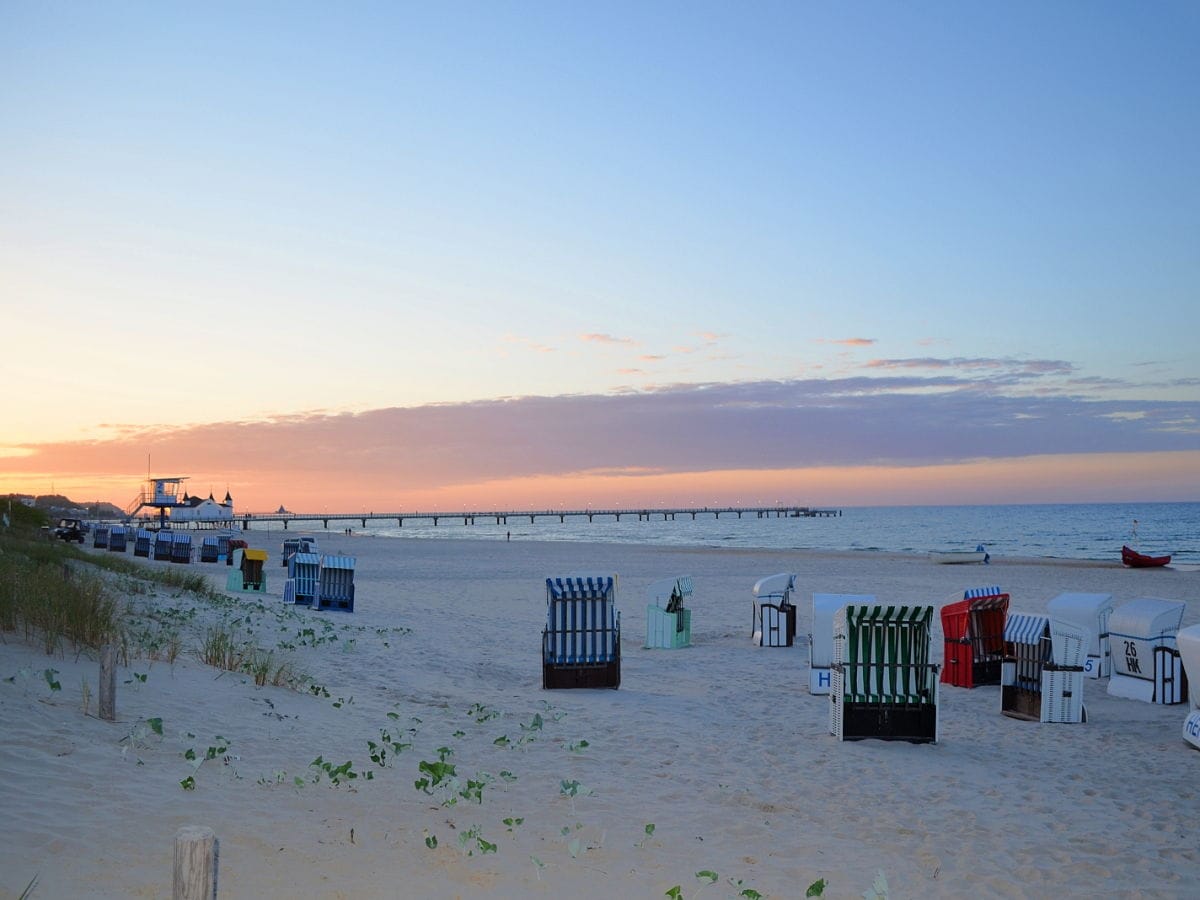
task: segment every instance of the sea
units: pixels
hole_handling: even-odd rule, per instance
[[[443,517],[436,526],[427,520],[406,519],[402,527],[395,520],[359,521],[332,521],[331,532],[350,526],[354,532],[402,539],[526,540],[629,543],[675,546],[792,550],[879,551],[916,554],[974,550],[981,544],[995,559],[1006,556],[1082,560],[1119,561],[1123,543],[1150,555],[1172,555],[1172,565],[1200,565],[1200,503],[1120,503],[1116,504],[1072,504],[846,507],[833,517],[769,517],[701,514],[678,514],[674,519],[598,516],[590,522],[584,517],[540,518],[531,523],[528,517],[509,516],[505,524],[479,518],[469,525],[461,518]],[[319,522],[291,522],[289,534],[323,533]],[[282,531],[281,524],[254,522],[253,530]]]

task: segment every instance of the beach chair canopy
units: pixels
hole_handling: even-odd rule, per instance
[[[261,549],[245,549],[243,553],[243,558],[247,560],[265,562],[268,557],[268,551]]]
[[[1100,662],[1108,656],[1111,615],[1114,609],[1112,595],[1107,593],[1088,593],[1066,592],[1050,600],[1047,606],[1048,613],[1055,618],[1086,629],[1089,635],[1086,653]],[[1097,674],[1108,675],[1107,662]]]
[[[1152,646],[1174,646],[1175,636],[1181,625],[1186,604],[1180,601],[1151,598],[1142,598],[1130,601],[1115,609],[1109,618],[1109,629],[1112,636],[1144,642]]]
[[[563,599],[612,599],[615,591],[615,578],[611,576],[589,575],[580,575],[576,576],[564,576],[546,579],[548,600]]]
[[[674,600],[681,602],[692,596],[694,589],[693,579],[689,576],[661,579],[648,586],[646,593],[649,602],[665,608]]]
[[[883,703],[888,702],[919,703],[926,695],[928,680],[929,645],[933,606],[846,605],[835,613],[835,633],[845,635],[843,694],[857,703]]]
[[[812,667],[827,668],[833,663],[833,642],[834,622],[836,613],[848,604],[870,606],[876,604],[876,597],[872,595],[813,593],[812,631],[810,638],[810,663]]]
[[[780,603],[790,603],[791,595],[795,588],[794,584],[796,576],[794,573],[780,573],[775,575],[765,577],[756,582],[752,589],[754,597],[761,601]]]

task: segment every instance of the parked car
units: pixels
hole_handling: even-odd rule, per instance
[[[60,519],[54,531],[55,537],[65,541],[76,541],[83,544],[87,529],[85,524],[80,519],[70,518]]]

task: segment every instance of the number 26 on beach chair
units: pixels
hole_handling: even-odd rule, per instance
[[[603,575],[576,575],[546,579],[547,601],[547,623],[543,631],[543,689],[578,688],[618,688],[620,684],[620,616],[615,607],[616,577]]]
[[[879,739],[935,744],[938,737],[938,666],[929,662],[933,606],[893,606],[847,604],[834,615],[834,656],[830,697],[830,732],[840,740]]]

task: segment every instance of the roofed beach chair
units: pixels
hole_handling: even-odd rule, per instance
[[[835,613],[847,604],[873,605],[876,601],[875,595],[813,593],[812,631],[809,635],[810,665],[810,695],[829,695],[831,688],[831,668],[833,661],[833,638]]]
[[[609,575],[576,575],[546,579],[547,603],[547,623],[543,632],[543,689],[578,688],[618,688],[620,684],[620,615],[616,608],[616,577]]]
[[[200,563],[217,563],[219,560],[219,538],[215,536],[207,536],[202,539],[199,556]]]
[[[691,611],[683,606],[684,601],[692,595],[694,588],[693,579],[688,576],[660,580],[650,585],[646,592],[650,601],[647,607],[646,618],[647,635],[645,647],[672,649],[691,646]]]
[[[969,688],[983,684],[999,684],[1001,677],[1001,666],[1005,653],[1005,626],[1010,597],[997,586],[966,589],[962,599],[943,607],[940,614],[944,640],[944,661],[941,677],[942,683]]]
[[[1090,642],[1084,662],[1084,675],[1088,678],[1108,678],[1112,672],[1112,660],[1109,630],[1110,618],[1114,607],[1111,593],[1062,593],[1048,602],[1047,611],[1050,616],[1070,622],[1090,632]]]
[[[1177,634],[1177,645],[1185,673],[1190,673],[1191,677],[1200,677],[1200,624],[1181,629]],[[1190,712],[1184,723],[1183,732],[1184,740],[1200,750],[1200,694],[1192,694]]]
[[[1164,599],[1143,598],[1133,600],[1115,609],[1109,618],[1109,634],[1116,648],[1112,658],[1113,670],[1108,689],[1109,695],[1167,705],[1185,702],[1188,697],[1188,685],[1177,645],[1177,636],[1185,609],[1184,602]]]
[[[316,598],[320,581],[321,558],[318,554],[312,553],[296,552],[288,560],[288,577],[284,587],[283,602],[298,605],[311,606]]]
[[[178,563],[190,563],[192,556],[192,535],[179,532],[175,532],[172,539],[171,556],[171,561]]]
[[[1011,717],[1046,723],[1086,723],[1086,710],[1083,704],[1084,662],[1090,635],[1088,630],[1071,622],[1043,615],[1011,613],[1006,623],[1004,635],[1006,650],[1001,676],[1001,712]]]
[[[781,573],[760,579],[752,588],[752,639],[757,645],[767,647],[792,647],[796,632],[796,608],[792,600],[794,589],[795,574]]]
[[[834,654],[831,669],[830,730],[840,741],[871,738],[927,743],[938,741],[938,666],[929,662],[933,606],[894,606],[847,604],[834,614]]]
[[[108,545],[109,532],[110,532],[109,526],[101,525],[97,525],[92,528],[93,540],[93,548],[107,549]]]
[[[154,541],[154,533],[147,529],[137,529],[134,539],[134,555],[137,557],[143,557],[150,558]]]
[[[125,526],[118,525],[111,528],[109,533],[108,544],[108,549],[112,552],[118,552],[123,553],[126,551],[129,531]]]
[[[233,591],[265,593],[267,584],[265,566],[268,557],[267,550],[238,548],[233,551],[232,560],[233,569],[229,574],[227,580],[227,589]]]
[[[317,589],[313,604],[313,609],[353,612],[355,596],[354,578],[356,562],[356,557],[337,555],[325,555],[321,559]]]
[[[226,565],[230,566],[234,565],[233,555],[237,549],[248,549],[248,543],[244,540],[235,537],[231,536],[219,536],[219,559],[224,559]]]
[[[172,552],[173,540],[173,533],[168,530],[161,530],[155,533],[153,549],[153,558],[158,561],[170,561]]]

